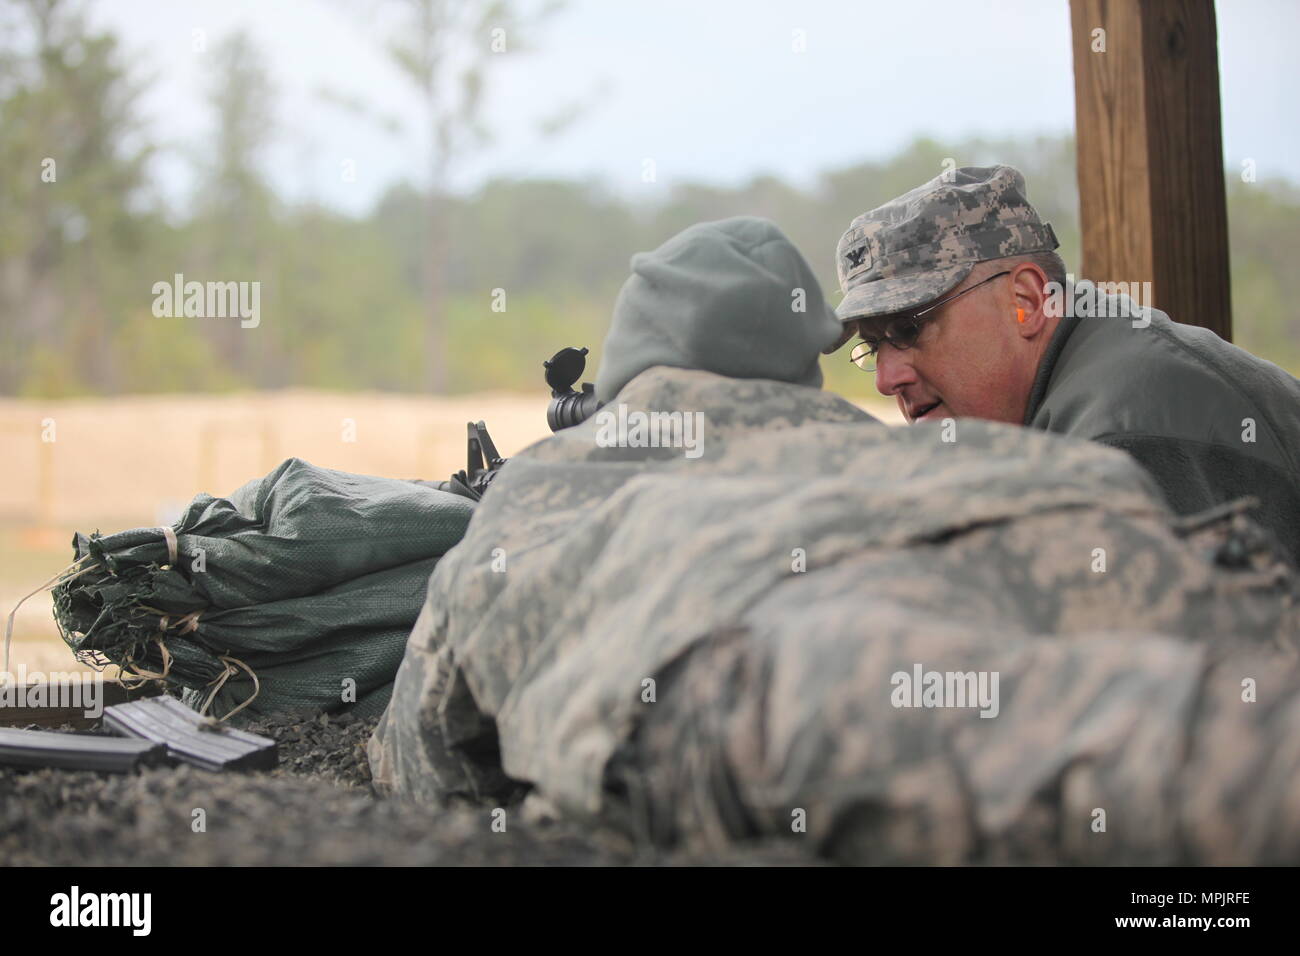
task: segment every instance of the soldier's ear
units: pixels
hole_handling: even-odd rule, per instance
[[[1046,274],[1035,263],[1019,263],[1013,268],[1010,275],[1013,316],[1017,331],[1022,337],[1031,338],[1039,334],[1046,326],[1048,320],[1044,309],[1049,297],[1043,288],[1048,280]]]

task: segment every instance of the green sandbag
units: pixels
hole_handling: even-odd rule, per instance
[[[351,474],[318,467],[295,457],[225,498],[199,494],[172,528],[142,528],[109,535],[76,535],[73,542],[78,565],[53,591],[55,617],[63,637],[79,659],[97,664],[118,664],[126,673],[165,678],[192,706],[222,717],[246,702],[245,714],[260,715],[292,711],[377,713],[385,707],[409,632],[423,603],[428,578],[438,559],[462,538],[473,511],[472,501],[420,482]]]

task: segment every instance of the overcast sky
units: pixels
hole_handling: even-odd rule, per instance
[[[492,175],[597,177],[619,192],[648,197],[681,178],[733,184],[767,171],[804,184],[824,169],[889,154],[922,132],[942,137],[1063,132],[1073,126],[1073,89],[1067,0],[839,0],[574,0],[530,42],[537,52],[506,54],[494,61],[486,119],[497,140],[458,169],[455,184],[470,190]],[[279,94],[265,170],[282,195],[361,213],[394,180],[422,181],[424,143],[418,134],[419,100],[384,54],[385,20],[397,0],[96,0],[92,15],[121,34],[134,65],[156,78],[144,106],[155,137],[185,150],[202,149],[212,119],[204,101],[206,55],[193,51],[194,30],[203,30],[208,48],[229,31],[247,29],[264,52]],[[1225,155],[1232,167],[1254,158],[1260,176],[1285,176],[1300,183],[1300,60],[1300,1],[1234,0],[1217,4]],[[325,104],[317,92],[332,89],[406,122],[405,132],[388,133],[372,120]],[[537,122],[575,101],[587,104],[581,119],[561,135],[546,140],[536,132]],[[165,194],[176,200],[188,189],[188,168],[179,151],[157,167]],[[641,181],[646,158],[656,163],[657,183]],[[795,53],[796,31],[803,31],[807,51]],[[351,160],[356,181],[345,180],[343,162]]]

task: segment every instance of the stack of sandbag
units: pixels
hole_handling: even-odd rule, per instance
[[[378,713],[386,704],[410,628],[422,604],[428,577],[441,556],[463,537],[474,503],[425,483],[345,473],[318,467],[295,457],[225,498],[199,494],[173,526],[74,537],[76,564],[54,591],[55,617],[66,642],[82,660],[119,665],[125,674],[165,680],[197,709],[221,718],[241,708],[251,715],[299,711]]]

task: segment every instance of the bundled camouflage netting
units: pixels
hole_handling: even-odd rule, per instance
[[[1143,472],[1124,454],[1089,443],[988,423],[957,421],[955,436],[938,424],[891,430],[834,395],[794,385],[658,367],[635,378],[617,397],[628,411],[702,412],[704,425],[698,459],[670,447],[600,447],[596,419],[553,436],[510,460],[488,492],[464,541],[438,565],[370,753],[378,784],[428,802],[458,795],[500,802],[525,785],[569,815],[602,818],[659,843],[707,848],[760,835],[783,835],[815,855],[862,863],[1054,862],[1155,863],[1300,863],[1300,680],[1295,576],[1239,516],[1194,529],[1176,522]],[[897,707],[893,674],[925,671],[997,673],[1000,705],[991,720],[972,707]]]
[[[80,659],[121,665],[128,673],[165,677],[194,706],[221,717],[247,701],[250,715],[300,711],[378,713],[387,703],[394,675],[434,565],[462,537],[474,507],[468,500],[420,483],[344,473],[290,458],[266,477],[247,483],[226,499],[199,494],[174,526],[174,553],[163,528],[145,528],[108,535],[75,536],[79,574],[54,588],[55,616],[65,640]]]

